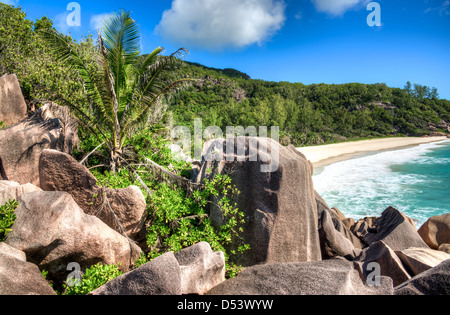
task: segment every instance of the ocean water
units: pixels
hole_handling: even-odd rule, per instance
[[[393,206],[413,219],[418,228],[432,216],[442,215],[450,212],[450,140],[449,140],[392,151],[387,151],[354,158],[327,166],[317,172],[313,177],[315,188],[331,207],[335,207],[342,211],[346,217],[350,217],[356,220],[372,216],[379,217],[387,207]]]

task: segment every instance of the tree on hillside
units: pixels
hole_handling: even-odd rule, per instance
[[[79,121],[86,126],[108,152],[108,161],[106,166],[114,173],[123,166],[124,158],[124,147],[127,140],[138,131],[157,125],[163,120],[166,112],[164,98],[189,81],[188,79],[174,80],[170,82],[164,82],[161,74],[175,65],[180,57],[187,53],[186,49],[182,48],[169,56],[160,56],[164,48],[158,47],[150,55],[140,56],[140,35],[138,25],[130,16],[130,12],[120,11],[107,20],[98,34],[98,43],[94,56],[94,68],[73,48],[74,44],[70,38],[54,30],[46,33],[46,40],[53,46],[60,61],[64,63],[68,71],[81,78],[83,83],[86,96],[86,107],[79,104],[68,104]]]

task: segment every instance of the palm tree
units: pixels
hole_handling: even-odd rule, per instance
[[[82,80],[87,100],[83,107],[77,104],[69,104],[77,119],[89,129],[107,151],[109,156],[107,166],[115,173],[122,165],[124,160],[123,153],[126,140],[137,131],[156,125],[163,119],[165,112],[164,97],[171,94],[174,90],[186,84],[188,79],[175,80],[168,83],[164,82],[161,74],[175,65],[180,57],[187,53],[186,49],[182,48],[169,56],[161,56],[163,48],[159,47],[149,54],[144,56],[140,54],[140,35],[137,23],[130,16],[129,12],[119,11],[106,20],[102,28],[98,33],[98,44],[94,53],[94,66],[74,48],[74,44],[70,38],[56,31],[48,32],[45,37],[52,45],[55,50],[58,59],[72,72]]]

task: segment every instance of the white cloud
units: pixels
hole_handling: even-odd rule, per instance
[[[285,19],[285,4],[283,0],[173,0],[171,9],[164,12],[161,20],[155,31],[167,39],[190,48],[194,46],[212,50],[220,50],[226,47],[232,47],[236,48],[248,46],[254,44],[261,44],[272,37],[283,26]]]
[[[105,20],[112,16],[112,13],[102,13],[104,14],[100,14],[91,16],[90,23],[90,27],[96,30],[99,30],[102,26]]]
[[[19,0],[4,0],[0,1],[0,3],[3,3],[7,5],[17,6],[19,4]]]
[[[311,0],[315,6],[318,11],[327,13],[334,16],[341,16],[347,11],[353,8],[362,3],[366,4],[371,1],[363,0]]]
[[[426,9],[424,13],[429,13],[435,11],[436,11],[442,16],[450,15],[450,0],[445,0],[440,6],[436,7],[430,7]]]

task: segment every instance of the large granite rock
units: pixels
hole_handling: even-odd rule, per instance
[[[68,193],[60,192],[33,192],[22,196],[19,200],[19,206],[15,211],[16,219],[11,231],[8,235],[6,242],[9,245],[25,252],[29,261],[48,271],[49,280],[64,281],[68,275],[67,266],[73,262],[78,263],[83,270],[97,263],[110,264],[120,264],[121,269],[125,271],[139,258],[141,250],[128,239],[110,228],[98,218],[85,214]]]
[[[343,220],[346,220],[341,212],[335,208],[330,208],[324,199],[320,195],[317,191],[315,195],[318,213],[319,222],[319,226],[322,225],[323,220],[322,219],[324,212],[327,212],[327,218],[330,217],[335,230],[340,233],[340,235],[336,234],[330,230],[328,235],[335,234],[335,238],[341,239],[341,235],[350,241],[356,253],[360,250],[366,246],[346,225]],[[321,233],[319,230],[322,255],[324,250],[324,244],[328,243],[331,244],[326,238],[327,234]],[[327,258],[326,254],[323,258]]]
[[[366,248],[354,263],[355,268],[359,271],[362,278],[366,280],[370,276],[373,281],[373,272],[376,271],[373,267],[379,268],[380,275],[389,277],[393,280],[394,286],[400,285],[411,278],[410,275],[403,265],[402,262],[393,250],[382,241],[374,243],[368,248]]]
[[[381,240],[394,251],[399,251],[413,247],[429,248],[422,239],[418,233],[413,221],[409,218],[393,207],[390,207],[383,212],[381,217],[373,220],[374,228],[368,230],[368,233],[363,236],[364,240],[370,245]]]
[[[90,295],[182,295],[181,274],[181,269],[173,253],[169,252],[136,269],[118,277],[90,293]]]
[[[0,77],[0,122],[4,122],[8,126],[16,123],[25,118],[27,114],[27,106],[23,97],[20,87],[19,83],[15,74],[7,75],[7,74]]]
[[[223,252],[213,252],[210,245],[206,242],[202,242],[182,250],[176,253],[175,256],[181,268],[181,278],[182,294],[189,295],[195,294],[198,295],[202,295],[217,285],[225,281],[225,257]]]
[[[407,268],[413,277],[419,274],[435,267],[445,261],[450,259],[450,255],[444,252],[431,249],[423,248],[411,248],[395,252],[406,268]]]
[[[247,137],[237,137],[211,141],[205,144],[201,168],[196,179],[196,183],[201,183],[204,178],[211,178],[218,174],[229,174],[233,183],[241,193],[232,200],[245,215],[245,224],[243,228],[243,241],[250,245],[251,249],[239,257],[236,262],[245,266],[263,263],[316,261],[321,259],[318,229],[318,220],[312,176],[313,169],[307,158],[292,147],[284,147],[272,139]],[[210,211],[213,224],[219,226],[224,223],[219,209],[212,207]]]
[[[418,233],[429,247],[433,249],[439,249],[440,245],[445,244],[450,244],[450,213],[440,216],[436,216],[431,218],[419,229]]]
[[[38,191],[42,191],[40,188],[34,185],[29,183],[24,185],[19,185],[17,182],[1,181],[0,182],[4,184],[0,184],[0,205],[4,204],[10,200],[18,200],[19,197],[25,194],[32,192]]]
[[[319,220],[319,230],[320,242],[322,254],[322,259],[328,259],[336,257],[344,257],[349,260],[353,260],[360,254],[361,250],[356,250],[351,241],[342,234],[337,230],[336,230],[332,220],[331,215],[328,211],[323,211],[321,216]]]
[[[299,263],[284,263],[260,265],[247,268],[240,273],[236,278],[228,280],[210,290],[206,295],[234,295],[238,296],[247,295],[253,295],[257,296],[266,295],[393,295],[393,290],[392,279],[384,277],[380,277],[380,286],[369,287],[363,283],[357,271],[353,268],[352,263],[342,259],[332,259],[327,261]]]
[[[24,253],[3,243],[0,243],[0,295],[56,295],[56,294],[45,279],[37,266],[31,263],[26,262]]]
[[[441,295],[446,296],[450,295],[450,260],[447,260],[439,265],[420,274],[411,279],[405,283],[395,288],[395,295]]]
[[[123,232],[129,237],[136,239],[143,228],[144,222],[144,215],[146,212],[146,201],[144,196],[139,188],[134,185],[124,189],[110,189],[98,187],[96,178],[91,174],[87,168],[79,163],[69,155],[55,150],[44,150],[40,158],[39,165],[40,187],[46,191],[63,191],[69,193],[83,210],[88,214],[96,216],[119,233]]]
[[[39,159],[41,154],[44,149],[53,149],[70,153],[73,146],[77,143],[76,130],[75,131],[76,122],[66,109],[53,104],[42,107],[31,117],[9,127],[0,130],[0,148],[1,156],[5,170],[9,180],[24,184],[30,183],[39,186]]]

